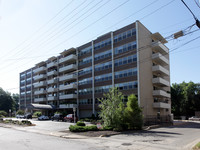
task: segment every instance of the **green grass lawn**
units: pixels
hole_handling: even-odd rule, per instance
[[[200,150],[200,142],[196,144],[193,148],[193,150]]]

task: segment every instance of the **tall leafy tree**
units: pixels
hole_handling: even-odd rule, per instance
[[[0,110],[3,110],[7,112],[8,113],[11,108],[12,112],[14,109],[14,104],[13,106],[14,102],[12,98],[10,93],[6,92],[1,88],[0,89]]]
[[[199,84],[196,84],[192,82],[186,83],[187,82],[183,82],[179,84],[172,84],[171,90],[172,108],[172,114],[173,112],[175,116],[193,116],[195,115],[195,111],[200,111],[200,88]]]
[[[101,110],[99,114],[103,121],[105,126],[109,126],[115,128],[120,128],[122,126],[124,114],[125,104],[124,106],[123,99],[124,97],[122,93],[116,88],[111,88],[108,93],[104,94],[104,98],[98,100],[102,103],[99,106]]]
[[[139,107],[138,102],[138,100],[136,96],[133,94],[131,94],[128,98],[127,107],[125,109],[125,122],[127,123],[128,127],[128,129],[141,129],[143,124],[142,111],[143,110]]]

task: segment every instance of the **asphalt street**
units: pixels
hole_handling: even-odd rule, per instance
[[[145,131],[140,131],[128,132],[121,134],[108,137],[99,137],[95,138],[79,136],[75,136],[68,133],[58,132],[66,130],[72,123],[61,122],[43,121],[31,121],[36,124],[36,126],[30,127],[15,127],[10,128],[0,127],[0,143],[1,145],[0,150],[18,149],[22,150],[26,149],[29,150],[42,149],[40,150],[68,149],[94,149],[105,149],[116,150],[120,149],[125,150],[166,150],[191,150],[191,147],[200,141],[200,122],[181,122],[181,124],[175,126],[158,128]]]

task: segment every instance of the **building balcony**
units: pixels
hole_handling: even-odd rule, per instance
[[[59,59],[59,63],[69,62],[72,61],[76,61],[77,60],[77,56],[73,54],[72,54],[70,55],[69,55],[63,58]]]
[[[37,68],[33,70],[33,73],[37,74],[36,73],[44,72],[47,68],[43,66],[38,68]]]
[[[46,98],[48,99],[46,100],[51,101],[58,100],[58,97],[56,96],[50,96]]]
[[[164,66],[169,64],[169,60],[161,54],[160,53],[156,53],[152,55],[152,60],[157,64],[163,65]]]
[[[171,108],[170,107],[170,104],[162,102],[154,102],[153,104],[153,108],[167,109]]]
[[[67,94],[59,96],[60,101],[61,100],[68,99],[77,99],[77,94]]]
[[[68,65],[64,67],[60,68],[59,67],[59,72],[68,72],[73,71],[78,69],[76,68],[78,68],[76,64],[70,64],[72,65]]]
[[[57,83],[58,79],[57,81],[57,78],[53,79],[51,79],[47,81],[47,84],[53,84]]]
[[[48,88],[47,91],[49,93],[53,92],[57,92],[57,88]]]
[[[165,54],[169,53],[169,49],[163,44],[160,42],[153,42],[152,45],[152,50],[155,52],[160,52],[161,54]]]
[[[37,95],[46,94],[46,90],[38,90],[34,92],[34,95]]]
[[[70,84],[68,85],[61,85],[59,86],[59,90],[66,90],[73,89],[77,89],[77,85],[75,84]]]
[[[47,85],[46,82],[47,81],[40,81],[42,82],[38,82],[34,83],[34,88],[43,87]]]
[[[160,77],[156,77],[158,78],[153,78],[152,81],[153,84],[159,86],[164,87],[165,86],[169,87],[170,85],[169,81],[166,80]]]
[[[77,75],[73,74],[69,74],[69,75],[60,76],[59,79],[59,81],[66,81],[73,80],[77,78]]]
[[[77,104],[61,104],[60,103],[59,108],[62,109],[75,108],[77,108]]]
[[[152,69],[153,73],[157,74],[158,76],[158,74],[164,76],[169,76],[169,71],[163,67],[159,65],[155,65],[157,66],[153,66]]]
[[[154,90],[153,92],[153,96],[156,97],[163,97],[170,98],[170,94],[163,90]]]
[[[56,75],[57,75],[57,71],[53,70],[54,71],[47,72],[47,76]]]
[[[45,102],[46,100],[46,98],[34,98],[34,102]]]
[[[36,81],[41,79],[45,79],[47,76],[44,74],[39,74],[41,75],[37,75],[32,78]]]
[[[53,67],[58,65],[58,63],[56,62],[52,62],[47,64],[47,68]]]

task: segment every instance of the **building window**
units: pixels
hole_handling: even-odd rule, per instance
[[[81,70],[80,70],[78,74],[79,76],[91,73],[92,71],[92,67],[87,67],[89,68],[85,68]]]
[[[92,57],[91,56],[86,58],[85,58],[79,61],[79,66],[93,62],[92,61]]]
[[[112,68],[112,62],[110,61],[102,64],[100,64],[95,66],[95,71],[100,71],[105,70],[111,68]]]
[[[108,45],[111,45],[111,38],[109,38],[105,40],[95,44],[94,46],[94,50],[97,50],[104,47]]]
[[[92,82],[92,78],[86,78],[84,79],[79,81],[79,85],[91,84]]]
[[[112,73],[108,73],[110,74],[104,74],[99,76],[95,76],[95,82],[101,82],[105,81],[112,80]]]
[[[90,46],[88,47],[83,49],[79,51],[78,57],[79,56],[81,56],[86,54],[92,52],[92,46]]]
[[[115,72],[115,79],[128,77],[131,76],[136,76],[137,74],[137,68],[134,68],[130,69],[124,70],[117,72]]]
[[[115,65],[116,67],[119,66],[127,64],[134,62],[138,61],[137,60],[137,55],[136,54],[131,56],[130,56],[118,59],[115,60]]]
[[[96,54],[94,57],[95,62],[96,61],[99,60],[110,57],[112,56],[112,52],[113,51],[110,50],[106,51],[102,53]]]
[[[127,90],[136,89],[137,87],[137,81],[132,81],[134,82],[129,82],[117,84],[115,84],[115,87],[118,87],[119,90]]]
[[[115,36],[114,37],[114,43],[116,43],[129,37],[136,35],[136,29],[134,28],[132,29],[127,31],[119,34]]]
[[[126,52],[131,50],[136,49],[136,41],[130,43],[128,43],[124,45],[117,47],[114,49],[115,53],[115,55],[118,54]]]

